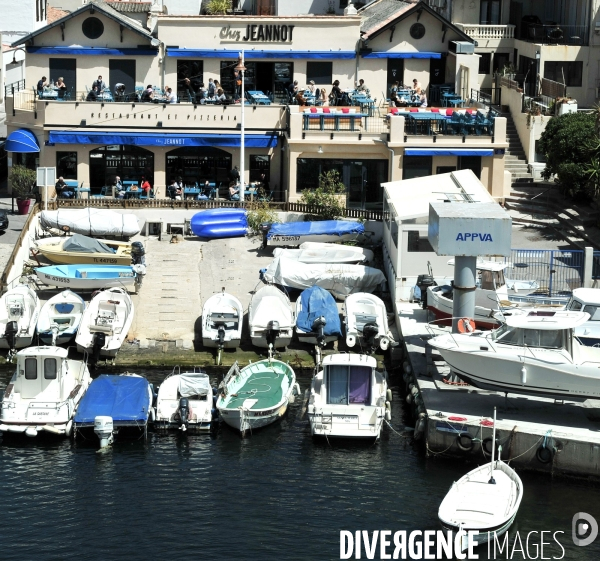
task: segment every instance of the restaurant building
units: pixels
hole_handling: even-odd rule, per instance
[[[385,99],[393,82],[409,84],[416,78],[429,96],[429,105],[440,107],[441,98],[432,103],[430,94],[444,83],[461,96],[477,86],[479,57],[460,45],[473,45],[472,39],[425,3],[380,0],[358,11],[348,8],[347,15],[255,16],[186,16],[149,11],[146,25],[99,0],[92,0],[71,13],[17,41],[27,50],[26,67],[28,89],[7,100],[7,132],[29,131],[40,153],[10,153],[12,163],[55,167],[65,179],[75,179],[97,195],[118,176],[123,180],[149,179],[158,196],[165,196],[165,188],[175,177],[191,183],[207,180],[227,185],[231,168],[240,164],[241,104],[213,105],[190,102],[185,79],[208,84],[209,79],[218,80],[228,96],[235,93],[234,69],[240,52],[244,53],[246,91],[262,91],[271,95],[270,105],[245,104],[245,180],[254,182],[264,172],[277,199],[297,201],[304,189],[317,186],[320,172],[337,168],[346,186],[347,206],[359,208],[383,208],[382,182],[471,168],[495,197],[503,197],[510,184],[504,171],[505,119],[498,117],[486,131],[418,126],[410,114],[389,116]],[[301,89],[311,81],[329,93],[334,80],[339,80],[341,89],[353,89],[359,78],[363,78],[374,102],[333,115],[306,115],[306,108],[291,103],[287,88],[296,79]],[[179,103],[140,103],[133,95],[149,84],[159,90],[170,87],[178,93]],[[65,98],[38,98],[33,89],[42,75],[54,82],[61,76],[69,89]],[[88,91],[99,75],[114,94],[114,85],[122,83],[130,96],[114,101],[114,96],[86,102]]]

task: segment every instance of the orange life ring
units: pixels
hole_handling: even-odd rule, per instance
[[[458,332],[463,334],[466,333],[472,333],[475,329],[475,323],[473,319],[469,318],[460,318],[457,323]]]

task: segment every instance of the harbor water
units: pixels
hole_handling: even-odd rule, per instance
[[[391,422],[399,435],[386,426],[380,443],[362,445],[312,440],[307,420],[301,418],[302,400],[298,398],[282,421],[243,439],[223,425],[214,436],[160,435],[150,432],[147,441],[119,442],[100,454],[95,444],[78,441],[5,439],[0,445],[0,503],[2,507],[2,560],[184,560],[332,560],[340,558],[340,531],[438,530],[437,508],[452,483],[473,467],[461,462],[431,458],[402,431],[405,422],[400,397],[395,388]],[[543,559],[594,560],[600,559],[600,538],[586,548],[574,545],[571,534],[573,515],[583,511],[600,520],[600,489],[576,480],[554,480],[548,476],[521,473],[525,491],[522,504],[509,535],[510,552],[497,553],[482,547],[475,551],[481,559],[540,559],[540,532],[545,531]],[[159,383],[166,373],[147,370],[144,374],[154,383]],[[297,376],[303,392],[310,385],[309,372]],[[3,372],[1,390],[11,375]],[[364,547],[360,559],[366,559]]]

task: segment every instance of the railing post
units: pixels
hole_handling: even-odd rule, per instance
[[[549,272],[549,297],[553,296],[552,295],[553,281],[553,268],[554,254],[554,250],[548,250],[550,251]]]

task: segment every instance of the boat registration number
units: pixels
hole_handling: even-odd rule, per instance
[[[120,278],[129,277],[127,278],[135,276],[134,275],[131,271],[131,273],[120,272],[122,273],[119,273],[119,276]]]
[[[276,242],[294,241],[298,241],[300,240],[300,236],[273,236],[271,239]]]
[[[117,259],[103,258],[93,258],[94,263],[100,263],[113,264],[117,264]]]
[[[70,279],[66,278],[53,276],[49,275],[46,275],[47,280],[51,281],[60,282],[68,284],[70,283]]]
[[[358,418],[357,416],[335,416],[336,420],[341,421],[347,423],[356,422]]]

